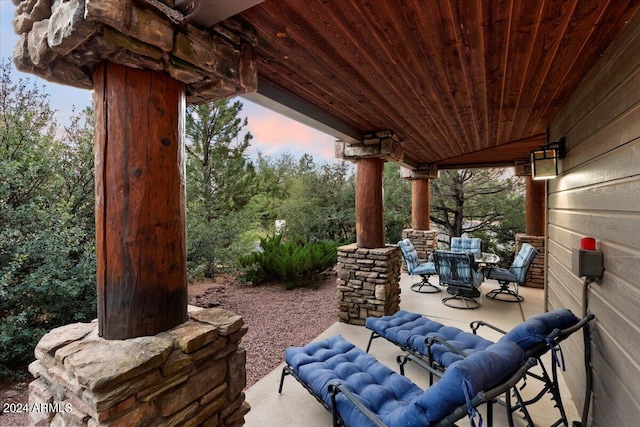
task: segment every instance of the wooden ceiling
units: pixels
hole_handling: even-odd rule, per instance
[[[354,139],[370,131],[391,130],[402,140],[406,163],[414,166],[436,164],[441,168],[467,166],[512,164],[543,143],[546,129],[582,79],[640,6],[635,0],[278,0],[267,0],[237,15],[255,29],[259,37],[258,54],[259,91],[268,94],[267,87],[293,101],[288,107],[303,115],[319,113],[334,120],[335,136],[351,135]]]

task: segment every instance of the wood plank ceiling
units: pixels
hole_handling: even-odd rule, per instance
[[[545,130],[581,80],[640,6],[639,1],[611,0],[267,0],[237,15],[257,31],[259,42],[257,50],[260,79],[296,96],[361,133],[389,129],[401,138],[407,162],[414,165],[436,164],[440,167],[511,164],[517,159],[526,158],[530,150],[544,143]]]

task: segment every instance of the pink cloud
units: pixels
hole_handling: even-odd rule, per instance
[[[241,115],[248,118],[248,124],[247,128],[253,136],[251,154],[255,154],[259,151],[266,155],[275,156],[284,152],[288,152],[298,157],[306,153],[311,154],[318,162],[333,162],[337,161],[334,155],[334,142],[336,138],[296,121],[246,100],[242,100],[244,107]]]

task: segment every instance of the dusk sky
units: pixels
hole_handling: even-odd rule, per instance
[[[335,138],[278,114],[240,97],[243,107],[241,116],[248,118],[249,125],[246,129],[254,136],[248,154],[253,157],[259,151],[266,155],[274,156],[287,151],[298,158],[305,153],[311,154],[318,163],[325,162],[336,162],[334,155],[334,144]],[[45,92],[49,94],[52,108],[57,110],[56,119],[62,124],[66,124],[74,105],[78,111],[91,104],[91,91],[78,89],[71,87],[48,82],[34,75],[21,73],[14,69],[13,78],[28,78],[39,86],[44,86]],[[14,16],[15,7],[11,0],[0,0],[0,56],[4,59],[11,58],[18,37],[13,30],[12,20]]]

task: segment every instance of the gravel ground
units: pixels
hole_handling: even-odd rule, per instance
[[[214,281],[201,282],[189,286],[189,304],[205,307],[212,307],[216,306],[230,310],[242,316],[249,332],[242,338],[241,345],[247,350],[247,388],[252,385],[283,362],[285,348],[289,346],[300,346],[307,343],[337,321],[337,308],[335,284],[335,276],[327,276],[316,290],[305,287],[286,291],[281,283],[265,284],[256,287],[238,284],[233,277],[222,275]],[[28,380],[21,382],[0,382],[0,403],[4,405],[10,403],[23,404],[28,402]],[[29,426],[28,413],[4,413],[0,412],[0,427]]]
[[[285,348],[291,346],[300,346],[307,343],[337,321],[337,307],[335,283],[335,276],[327,276],[316,290],[304,287],[286,291],[281,283],[250,286],[242,285],[229,278],[218,278],[217,283],[205,282],[190,286],[191,304],[203,307],[219,306],[242,316],[249,332],[242,338],[241,345],[247,350],[247,388],[283,362]]]

